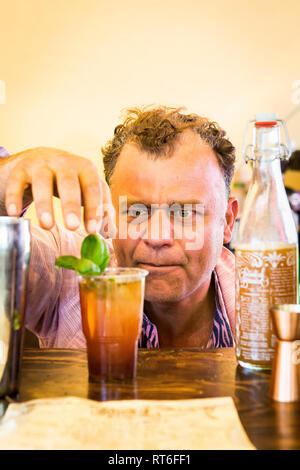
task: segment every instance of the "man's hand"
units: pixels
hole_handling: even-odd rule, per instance
[[[23,194],[26,187],[31,186],[32,199],[35,204],[37,216],[41,226],[46,229],[52,228],[55,223],[52,201],[52,196],[57,195],[61,201],[64,220],[66,227],[71,230],[75,230],[80,226],[81,214],[81,201],[84,206],[84,221],[87,232],[94,233],[98,231],[103,232],[104,214],[110,228],[110,236],[114,236],[115,228],[113,219],[114,215],[109,188],[107,184],[101,180],[96,167],[90,160],[61,150],[45,147],[40,147],[16,154],[9,158],[11,169],[6,183],[5,200],[6,210],[9,216],[18,216],[22,209]]]

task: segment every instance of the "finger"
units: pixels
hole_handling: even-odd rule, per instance
[[[20,166],[20,168],[16,167],[9,177],[6,184],[6,189],[5,204],[6,210],[8,215],[14,217],[19,216],[22,210],[23,202],[23,195],[26,184],[30,182],[26,173]]]
[[[100,233],[106,238],[116,238],[117,234],[116,219],[116,215],[114,207],[112,203],[111,195],[110,190],[106,182],[102,182],[103,198],[103,218]]]
[[[81,221],[81,191],[79,182],[77,174],[75,172],[69,171],[70,172],[58,173],[56,179],[58,193],[61,201],[62,211],[65,224],[68,229],[73,230],[77,229],[80,225]]]
[[[52,171],[48,168],[41,168],[33,174],[32,179],[32,191],[33,199],[35,206],[37,217],[42,228],[47,229],[53,228],[54,223],[53,198],[53,175]]]
[[[87,232],[92,233],[98,232],[102,222],[103,214],[103,207],[102,209],[103,197],[102,184],[96,168],[91,166],[79,174],[79,178],[82,191],[83,200],[84,206],[84,219],[85,225]]]

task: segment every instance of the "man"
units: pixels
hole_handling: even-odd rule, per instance
[[[2,212],[16,217],[28,203],[34,200],[41,227],[32,227],[32,248],[26,317],[26,326],[37,335],[41,347],[83,347],[85,343],[81,327],[77,281],[74,272],[64,270],[56,271],[54,267],[55,258],[61,254],[79,255],[81,242],[86,233],[80,227],[81,195],[84,203],[85,229],[89,232],[111,233],[116,262],[120,265],[141,267],[148,270],[145,292],[145,311],[140,345],[144,347],[225,347],[234,345],[234,256],[222,245],[229,242],[238,208],[236,198],[230,198],[230,184],[234,169],[235,149],[225,137],[225,132],[214,123],[195,115],[184,115],[178,110],[162,107],[129,110],[123,124],[116,127],[113,139],[103,148],[105,174],[108,185],[101,180],[94,166],[86,159],[56,149],[44,148],[33,149],[2,159],[1,174]],[[66,229],[54,223],[52,203],[53,184],[55,193],[60,196]],[[111,202],[116,210],[116,230],[112,221]],[[127,236],[119,236],[125,219]],[[198,240],[199,230],[202,235]]]

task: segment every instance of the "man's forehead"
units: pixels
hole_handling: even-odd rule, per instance
[[[158,156],[141,148],[138,143],[131,141],[125,144],[119,157],[118,162],[127,158],[131,158],[134,156],[139,158],[143,157],[152,161],[164,160],[165,159],[171,163],[171,160],[177,160],[184,159],[187,163],[192,164],[194,160],[198,160],[209,155],[213,157],[214,153],[208,143],[201,138],[199,134],[189,128],[178,134],[171,148],[171,152],[168,152],[168,147],[162,147],[162,153]]]
[[[176,201],[187,200],[202,200],[204,195],[211,189],[224,186],[224,180],[215,155],[209,145],[193,132],[188,130],[183,132],[175,146],[171,156],[154,156],[144,151],[137,145],[133,143],[129,143],[124,146],[117,162],[112,179],[112,191],[121,194],[130,194],[138,200],[144,200],[146,195],[151,196],[152,202],[164,200],[172,200]]]

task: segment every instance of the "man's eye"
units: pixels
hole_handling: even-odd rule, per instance
[[[137,209],[129,209],[127,212],[128,215],[132,217],[138,217],[148,214],[148,212],[147,210]]]
[[[183,219],[191,218],[193,216],[194,212],[193,210],[180,210],[182,209],[175,211],[174,215],[178,218],[182,218]]]
[[[137,205],[133,205],[127,209],[127,217],[134,223],[141,223],[148,219],[148,210],[146,207],[142,207]]]

